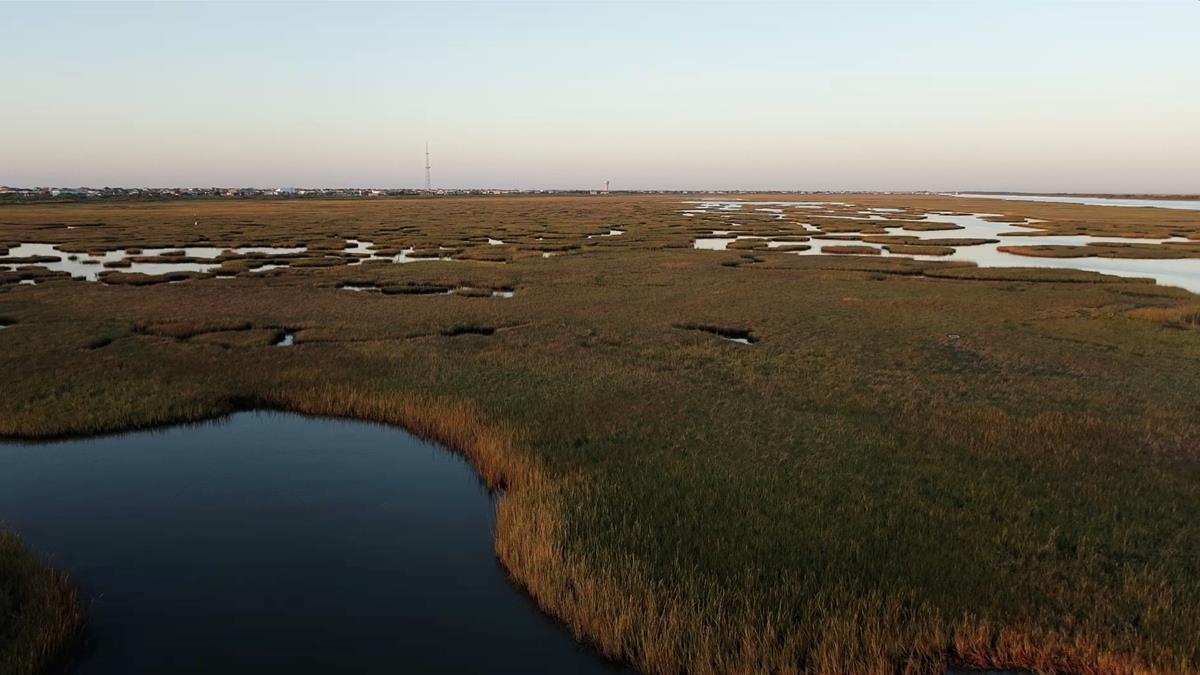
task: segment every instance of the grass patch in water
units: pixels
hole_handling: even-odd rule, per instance
[[[948,279],[995,281],[1073,283],[1141,283],[1154,284],[1153,279],[1123,277],[1082,270],[1047,268],[1002,267],[992,268],[967,267],[956,267],[952,268],[930,268],[924,271],[926,276]]]
[[[938,256],[953,255],[955,248],[943,246],[891,243],[893,244],[885,244],[885,248],[891,253],[901,255],[925,255]]]
[[[821,253],[826,254],[853,255],[882,255],[881,249],[870,246],[846,245],[827,245],[821,248]]]
[[[99,280],[108,285],[148,286],[208,277],[206,273],[191,271],[183,271],[154,275],[133,272],[129,273],[114,271],[106,271],[99,274]]]
[[[902,224],[902,229],[910,231],[944,231],[966,229],[962,226],[948,222],[938,222],[934,221],[928,222],[910,222]]]
[[[1007,253],[1032,257],[1069,258],[1095,257],[1129,259],[1167,259],[1200,258],[1200,247],[1188,245],[1116,243],[1099,242],[1085,245],[1032,245],[1000,246],[998,250]]]
[[[20,265],[44,263],[54,263],[58,262],[62,259],[57,256],[33,255],[29,256],[17,256],[5,258],[0,260],[0,264],[16,264]]]

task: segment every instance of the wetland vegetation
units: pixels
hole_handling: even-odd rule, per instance
[[[789,201],[773,194],[704,208],[659,196],[23,205],[0,207],[0,253],[43,243],[66,255],[102,257],[113,251],[207,267],[156,274],[111,270],[81,276],[22,260],[0,274],[0,366],[8,376],[0,407],[0,436],[45,439],[175,424],[257,407],[394,424],[463,454],[496,495],[495,552],[513,582],[598,651],[648,673],[943,672],[951,666],[1085,673],[1194,672],[1200,663],[1200,418],[1195,377],[1200,361],[1196,295],[1168,283],[1077,268],[1028,267],[1021,260],[1078,260],[1013,256],[1011,265],[982,267],[956,254],[999,243],[971,232],[977,221],[1030,227],[1046,236],[1142,239],[1181,258],[1127,262],[1199,267],[1200,212],[930,196],[850,195]],[[754,243],[696,249],[710,239]],[[215,257],[187,255],[190,247],[218,250]]]
[[[0,673],[17,675],[42,672],[59,662],[80,637],[83,620],[82,604],[70,581],[63,573],[52,568],[25,547],[16,534],[0,530]]]

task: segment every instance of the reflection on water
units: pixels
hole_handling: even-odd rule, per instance
[[[39,243],[22,243],[10,249],[6,255],[0,257],[0,269],[15,269],[26,266],[42,268],[50,271],[67,272],[70,276],[96,282],[103,271],[113,271],[157,275],[179,272],[207,272],[217,269],[221,263],[215,259],[223,255],[289,255],[307,251],[305,247],[286,248],[280,247],[244,247],[228,249],[211,247],[147,248],[132,253],[123,249],[106,251],[99,254],[62,252],[55,244]],[[178,257],[186,259],[208,259],[214,262],[196,262],[192,260],[176,262],[165,261],[141,262],[130,259],[136,257]],[[6,258],[26,258],[35,256],[58,259],[33,262],[4,263]]]
[[[416,251],[415,247],[408,247],[393,255],[382,255],[378,253],[373,242],[352,239],[347,241],[348,247],[342,252],[357,255],[358,259],[347,264],[358,265],[368,261],[384,261],[398,264],[402,264],[429,261],[450,261],[454,260],[449,255],[427,256],[413,256]]]
[[[88,600],[89,647],[70,671],[78,675],[146,673],[198,674],[463,673],[601,673],[617,671],[575,641],[568,630],[547,618],[507,580],[493,553],[494,506],[468,466],[444,450],[394,428],[276,413],[241,413],[218,423],[42,445],[0,444],[0,520],[71,575]]]
[[[1028,236],[1030,228],[983,221],[977,216],[935,216],[929,220],[957,223],[965,229],[948,232],[914,232],[921,239],[939,238],[935,236],[995,238],[999,242],[975,246],[957,247],[951,256],[913,256],[923,260],[959,260],[972,262],[981,267],[1025,267],[1071,269],[1137,278],[1151,278],[1160,284],[1179,287],[1200,294],[1200,259],[1192,258],[1168,259],[1074,258],[1049,258],[1016,255],[997,250],[1002,246],[1041,245],[1068,245],[1075,246],[1099,243],[1135,243],[1154,244],[1187,242],[1182,238],[1153,239],[1118,237],[1059,236]]]
[[[959,193],[952,195],[959,197],[982,198],[1057,203],[1065,203],[1102,206],[1141,207],[1176,209],[1187,210],[1200,210],[1200,200],[1173,200],[1084,197],[1029,195],[1012,195]]]
[[[68,273],[73,277],[97,282],[103,272],[110,271],[151,275],[160,275],[181,272],[216,272],[221,266],[222,260],[239,256],[293,256],[307,252],[307,247],[240,247],[236,248],[190,247],[136,249],[117,249],[96,254],[84,253],[70,253],[59,250],[58,245],[45,243],[22,243],[9,250],[7,254],[0,256],[0,270],[13,270],[23,267],[32,267]],[[446,255],[414,255],[417,249],[409,247],[393,255],[380,255],[372,242],[349,239],[341,254],[354,258],[346,264],[359,265],[366,261],[383,261],[400,264],[427,261],[449,261],[451,249],[446,249]],[[265,261],[247,257],[250,272],[259,273],[290,267],[287,263]],[[153,261],[145,261],[141,258],[159,258]],[[492,243],[504,243],[493,239]],[[31,258],[24,261],[19,258]]]

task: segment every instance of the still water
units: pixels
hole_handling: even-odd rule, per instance
[[[1200,210],[1200,200],[1135,199],[1122,198],[1082,197],[1034,195],[970,194],[966,193],[960,193],[953,196],[979,198],[1000,199],[1054,203],[1063,203],[1105,206],[1142,207],[1193,210]]]
[[[178,253],[188,261],[173,261],[168,258],[157,262],[125,262],[134,255],[122,248],[94,254],[86,253],[68,253],[60,250],[56,244],[38,243],[21,243],[10,249],[5,255],[0,255],[0,269],[16,270],[25,267],[36,267],[51,271],[66,272],[73,277],[95,282],[103,271],[157,275],[179,272],[211,272],[221,267],[218,258],[223,255],[242,256],[258,254],[267,255],[294,255],[306,252],[306,247],[285,248],[279,247],[244,247],[229,249],[205,247],[152,248],[140,250],[136,257],[160,257],[165,253]],[[32,256],[58,259],[32,263],[21,262],[13,263],[5,259],[16,259]],[[280,265],[259,264],[252,271],[264,271],[280,267]],[[117,268],[116,263],[124,263]]]
[[[1189,239],[1178,237],[1164,238],[1095,237],[1082,235],[1043,235],[1033,223],[1017,224],[990,222],[983,218],[995,214],[925,215],[920,222],[950,223],[957,227],[952,230],[909,231],[898,226],[882,228],[889,234],[912,237],[917,245],[923,241],[962,238],[984,239],[988,243],[955,246],[952,254],[944,256],[914,255],[890,252],[885,245],[852,240],[826,238],[819,227],[801,222],[804,216],[799,212],[794,217],[803,232],[781,234],[776,237],[738,234],[736,229],[711,231],[712,236],[699,237],[693,240],[694,249],[727,250],[731,242],[749,239],[767,240],[768,248],[797,244],[807,245],[808,249],[792,252],[801,256],[826,254],[825,247],[849,244],[871,247],[880,257],[904,257],[928,261],[967,261],[981,267],[1026,267],[1072,269],[1135,278],[1153,279],[1158,283],[1200,293],[1200,258],[1164,259],[1110,258],[1048,258],[1018,255],[999,250],[1007,246],[1060,245],[1072,246],[1125,243],[1175,245],[1193,243]],[[714,202],[701,205],[695,212],[704,213],[767,202]],[[850,220],[855,217],[826,216]],[[859,237],[855,232],[841,235]],[[731,222],[729,226],[738,227],[739,223]],[[799,241],[806,236],[809,241]]]
[[[72,576],[88,599],[89,643],[68,672],[80,674],[188,673],[605,673],[622,672],[577,643],[567,629],[545,616],[509,582],[493,553],[494,504],[465,461],[397,429],[363,423],[264,412],[236,414],[219,422],[49,444],[0,444],[0,520]]]

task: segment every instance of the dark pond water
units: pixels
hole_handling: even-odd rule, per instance
[[[462,460],[395,428],[274,413],[242,413],[215,423],[43,445],[0,444],[0,521],[70,574],[90,600],[90,645],[69,670],[73,673],[605,673],[620,671],[575,642],[568,630],[542,614],[507,579],[492,550],[494,511],[488,495]]]

